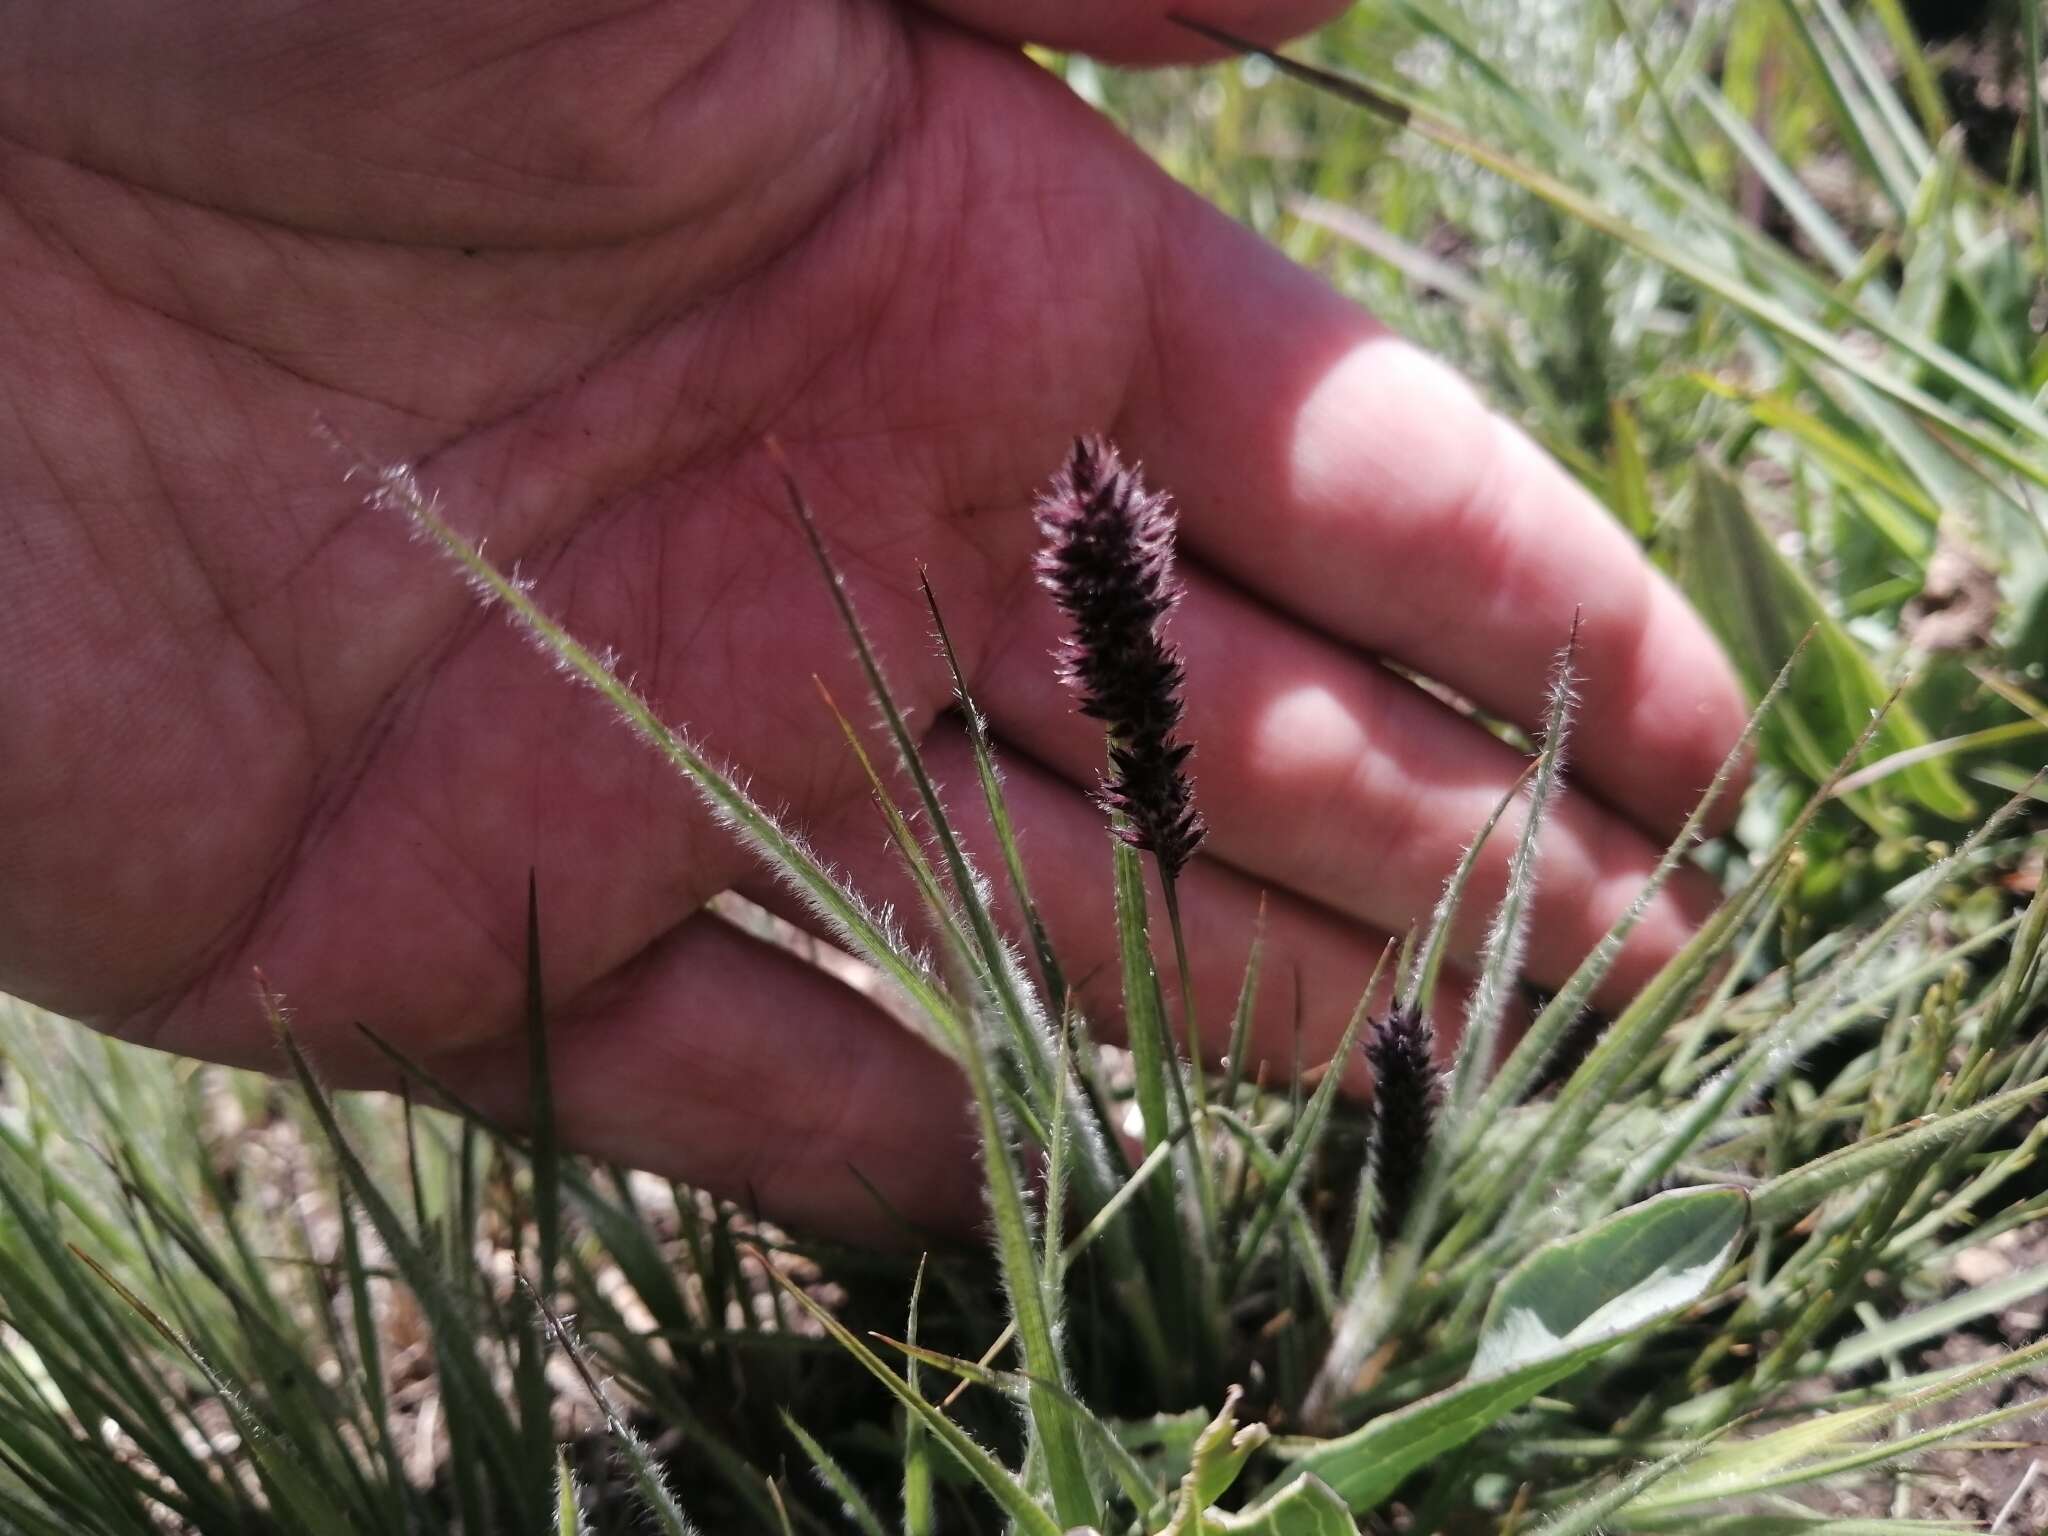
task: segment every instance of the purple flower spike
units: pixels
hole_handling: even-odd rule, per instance
[[[1172,573],[1176,519],[1166,495],[1147,490],[1136,470],[1123,467],[1114,449],[1101,439],[1082,438],[1037,505],[1037,518],[1046,543],[1035,560],[1038,578],[1070,620],[1071,630],[1059,653],[1060,678],[1080,695],[1082,712],[1105,723],[1110,739],[1110,766],[1098,798],[1105,811],[1123,818],[1118,834],[1133,846],[1152,853],[1168,881],[1179,874],[1206,835],[1184,766],[1192,747],[1175,739],[1184,709],[1181,693],[1184,669],[1180,652],[1163,638],[1162,623],[1181,595]]]
[[[1375,1129],[1372,1153],[1372,1175],[1375,1187],[1375,1226],[1384,1244],[1393,1242],[1405,1222],[1421,1180],[1442,1097],[1442,1082],[1434,1059],[1435,1029],[1417,1006],[1397,1001],[1386,1016],[1370,1023],[1364,1050],[1374,1076]]]

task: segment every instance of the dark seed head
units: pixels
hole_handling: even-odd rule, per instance
[[[1375,1226],[1383,1242],[1392,1242],[1405,1223],[1421,1180],[1442,1096],[1442,1083],[1434,1058],[1435,1031],[1418,1006],[1397,1001],[1388,1014],[1370,1024],[1364,1049],[1375,1079],[1375,1122],[1372,1163],[1375,1192]]]
[[[1147,490],[1135,468],[1125,468],[1106,441],[1081,438],[1037,505],[1038,525],[1046,541],[1036,560],[1037,576],[1070,620],[1071,630],[1058,655],[1062,680],[1079,693],[1083,712],[1105,723],[1110,739],[1110,766],[1099,797],[1106,811],[1123,819],[1119,834],[1134,846],[1153,853],[1167,877],[1176,875],[1197,849],[1206,831],[1184,767],[1191,748],[1175,739],[1182,717],[1183,659],[1162,634],[1162,623],[1180,596],[1172,573],[1175,521],[1167,496]]]

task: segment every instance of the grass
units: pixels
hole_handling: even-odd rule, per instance
[[[900,992],[975,1091],[995,1243],[917,1266],[792,1239],[698,1193],[567,1157],[552,1142],[536,1004],[534,1137],[509,1137],[415,1072],[417,1103],[329,1096],[292,1047],[286,1003],[266,996],[293,1079],[282,1084],[136,1053],[15,1009],[6,1020],[0,1184],[0,1526],[27,1532],[966,1531],[1795,1531],[1818,1527],[1826,1488],[1945,1443],[1982,1441],[2038,1405],[1982,1389],[2044,1370],[2042,1345],[1965,1366],[1920,1366],[1915,1350],[2048,1287],[2041,1272],[1954,1294],[1956,1254],[2048,1215],[2044,938],[2039,841],[2048,646],[2047,422],[2037,97],[2001,162],[1977,165],[1891,0],[1852,16],[1833,0],[1741,0],[1710,6],[1391,0],[1365,5],[1290,56],[1142,77],[1051,59],[1195,185],[1470,370],[1598,493],[1696,599],[1757,695],[1761,774],[1733,835],[1700,852],[1731,896],[1697,941],[1580,1052],[1565,1050],[1615,944],[1599,946],[1496,1069],[1484,1047],[1508,998],[1533,869],[1525,832],[1462,1050],[1413,1168],[1360,1161],[1365,1129],[1325,1075],[1312,1093],[1198,1073],[1174,1057],[1155,967],[1176,962],[1175,914],[1146,911],[1143,854],[1105,839],[1133,1054],[1108,1075],[1043,934],[1002,935],[863,643],[861,655],[919,804],[898,807],[873,764],[877,802],[946,943],[938,960],[912,952],[716,764],[492,566],[401,471],[373,485],[570,674],[592,687]],[[1522,795],[1528,829],[1557,791],[1571,695],[1569,651]],[[1027,913],[1030,862],[1009,834],[998,769],[977,734],[978,782]],[[1392,972],[1426,1002],[1459,886]],[[1898,1481],[1890,1513],[1825,1529],[1960,1530]],[[1130,1099],[1145,1130],[1136,1155],[1116,1135]],[[1361,1011],[1345,1049],[1393,1027]],[[536,999],[547,920],[529,930]]]

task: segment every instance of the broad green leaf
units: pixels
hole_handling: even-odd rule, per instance
[[[1739,486],[1720,466],[1701,460],[1693,506],[1677,535],[1681,586],[1712,628],[1753,698],[1761,695],[1810,632],[1812,638],[1794,668],[1787,694],[1764,733],[1765,751],[1813,784],[1821,783],[1891,693],[1859,646],[1828,612],[1800,572],[1778,552],[1751,512]],[[1977,807],[1943,761],[1918,761],[1890,778],[1897,790],[1938,816],[1957,821],[1972,819]],[[1880,724],[1869,749],[1878,760],[1928,745],[1933,738],[1902,704],[1895,704]],[[1843,798],[1861,817],[1882,827],[1887,821],[1881,801],[1861,792]]]
[[[1488,1306],[1472,1368],[1464,1382],[1299,1455],[1296,1471],[1322,1477],[1358,1512],[1376,1507],[1416,1468],[1470,1439],[1623,1340],[1681,1313],[1705,1296],[1729,1260],[1747,1225],[1747,1196],[1737,1188],[1714,1186],[1662,1194],[1537,1251],[1504,1280]]]
[[[1748,1199],[1740,1189],[1716,1186],[1661,1194],[1622,1211],[1574,1237],[1551,1243],[1518,1266],[1502,1283],[1489,1304],[1469,1378],[1502,1375],[1596,1340],[1612,1341],[1694,1304],[1716,1278],[1746,1226]]]
[[[1291,1480],[1237,1515],[1212,1511],[1204,1523],[1207,1530],[1232,1536],[1358,1536],[1358,1528],[1343,1501],[1328,1485],[1311,1475]]]

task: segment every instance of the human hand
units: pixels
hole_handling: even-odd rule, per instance
[[[1106,430],[1180,501],[1193,773],[1212,836],[1182,882],[1203,995],[1231,996],[1261,891],[1272,892],[1263,1055],[1290,1061],[1297,976],[1307,1058],[1328,1049],[1388,933],[1427,910],[1459,850],[1521,767],[1514,753],[1378,663],[1391,658],[1532,725],[1552,654],[1581,610],[1578,785],[1547,830],[1530,974],[1554,984],[1619,913],[1740,727],[1743,701],[1706,632],[1588,496],[1449,374],[1171,182],[1047,75],[976,25],[1128,59],[1193,54],[1158,0],[952,0],[929,9],[874,0],[316,6],[100,4],[35,5],[0,65],[0,313],[10,410],[1,428],[0,985],[134,1039],[231,1062],[276,1064],[247,979],[255,963],[298,1005],[300,1035],[338,1082],[387,1080],[350,1026],[362,1019],[498,1113],[517,1114],[526,872],[539,871],[561,1132],[572,1146],[680,1176],[828,1231],[873,1227],[856,1169],[911,1218],[955,1224],[976,1209],[954,1070],[851,991],[701,913],[708,897],[760,878],[687,790],[340,477],[314,421],[417,472],[579,638],[616,649],[661,710],[733,761],[865,889],[899,889],[860,779],[809,679],[858,699],[844,644],[759,439],[785,443],[942,781],[972,785],[915,582],[924,563],[1000,741],[1048,919],[1076,974],[1115,975],[1103,828],[1088,800],[1102,745],[1052,677],[1053,609],[1030,579],[1031,497],[1076,431]],[[1615,973],[1625,993],[1679,945],[1708,893],[1681,886],[1655,904]],[[1273,38],[1338,7],[1319,0],[1218,0],[1211,19]],[[1504,838],[1483,863],[1480,898],[1502,881]]]

